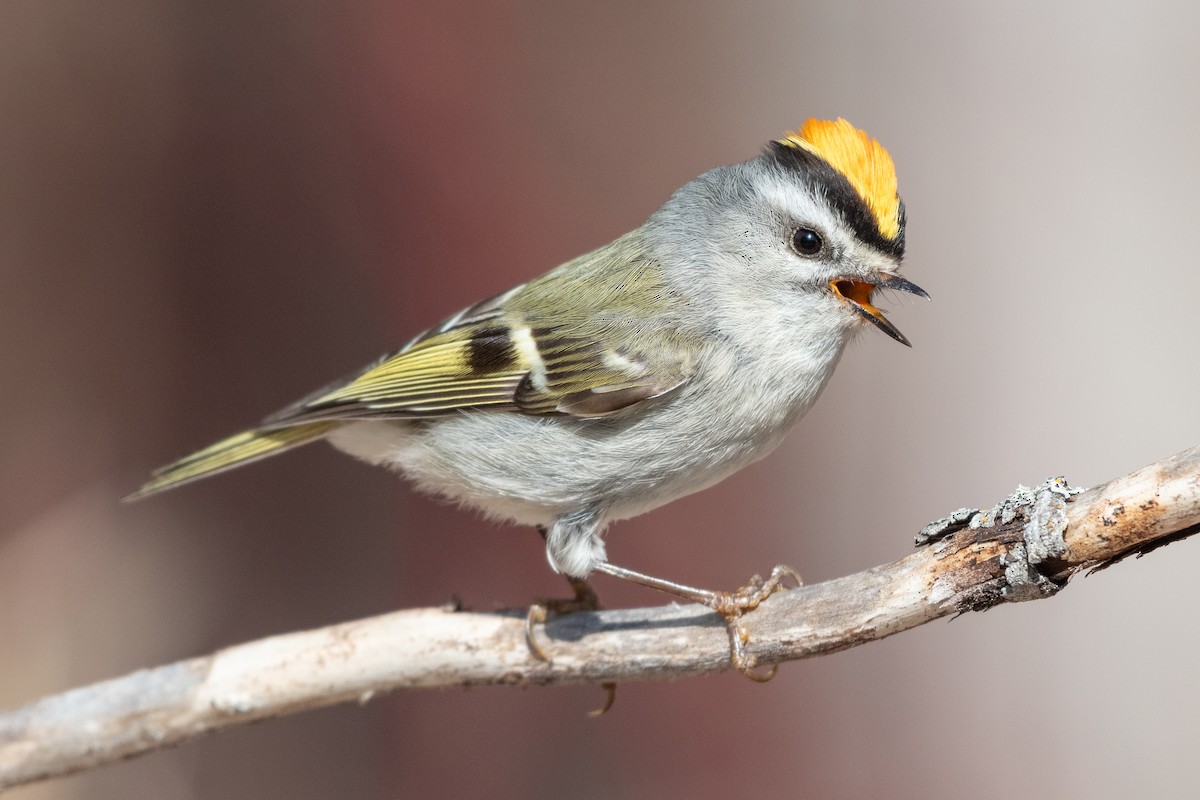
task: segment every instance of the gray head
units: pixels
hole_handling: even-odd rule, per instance
[[[746,331],[746,341],[761,340],[762,325],[777,325],[782,335],[799,327],[819,338],[836,339],[839,346],[867,321],[906,345],[908,341],[871,302],[872,292],[880,286],[927,296],[923,290],[898,275],[904,250],[905,216],[890,155],[873,139],[841,118],[835,122],[809,120],[800,131],[768,145],[764,153],[750,161],[709,171],[680,189],[647,223],[647,236],[652,252],[659,256],[676,288],[715,310],[719,326],[736,340],[749,321],[756,322],[757,332]]]

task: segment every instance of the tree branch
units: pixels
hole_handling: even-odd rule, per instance
[[[135,756],[229,726],[352,700],[364,702],[377,693],[394,690],[489,684],[595,683],[665,679],[729,669],[729,646],[723,621],[704,607],[670,605],[665,607],[581,613],[552,620],[544,629],[543,647],[553,656],[550,664],[532,658],[524,640],[524,611],[481,613],[446,608],[406,610],[320,629],[276,636],[51,696],[0,715],[0,789]],[[917,541],[929,544],[906,558],[849,576],[777,594],[745,618],[749,652],[765,665],[832,652],[876,640],[943,616],[1053,595],[1079,570],[1104,567],[1200,531],[1200,446],[1081,493],[1056,478],[1033,490],[1022,488],[991,510],[965,509],[924,529]]]

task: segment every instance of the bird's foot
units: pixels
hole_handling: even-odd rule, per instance
[[[601,608],[597,594],[585,580],[567,576],[574,595],[570,598],[544,599],[530,606],[526,619],[525,635],[527,647],[533,657],[548,664],[552,660],[536,639],[535,630],[536,625],[546,623],[550,614],[563,615],[587,611],[595,611]],[[606,682],[601,685],[606,693],[605,702],[601,707],[588,712],[588,716],[599,717],[611,709],[615,701],[617,683],[613,682]]]
[[[787,579],[792,579],[798,588],[802,583],[801,577],[793,568],[783,565],[777,565],[766,580],[757,575],[752,576],[747,584],[734,592],[713,592],[711,600],[705,603],[724,618],[729,636],[731,660],[733,667],[749,678],[757,682],[767,682],[775,676],[779,665],[773,664],[764,671],[756,670],[757,660],[745,650],[750,637],[742,624],[743,615],[757,608],[767,597],[786,588],[784,584]]]
[[[537,659],[544,662],[550,662],[550,658],[537,640],[535,634],[535,625],[547,623],[550,613],[560,616],[585,611],[596,611],[601,607],[596,593],[584,579],[567,576],[573,592],[573,597],[565,598],[543,599],[530,606],[526,619],[525,633],[527,646],[531,654]]]
[[[667,593],[705,606],[717,612],[725,620],[729,638],[731,662],[733,667],[752,680],[764,682],[774,677],[778,666],[774,665],[764,672],[756,671],[757,661],[746,649],[749,637],[742,624],[742,617],[759,606],[767,597],[785,588],[784,583],[791,578],[799,587],[803,583],[798,573],[790,567],[777,564],[766,580],[756,575],[743,587],[733,592],[721,592],[701,589],[643,574],[607,563],[596,566],[597,571]]]

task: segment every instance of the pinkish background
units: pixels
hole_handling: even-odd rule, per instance
[[[1200,9],[1193,3],[600,3],[195,2],[16,0],[0,7],[0,707],[47,694],[261,636],[460,597],[473,608],[512,607],[560,590],[533,531],[495,526],[415,495],[393,478],[318,446],[131,507],[118,503],[152,468],[235,430],[387,351],[445,315],[633,228],[679,185],[713,165],[741,160],[808,116],[845,116],[878,137],[895,156],[910,217],[908,272],[936,302],[893,301],[891,314],[915,349],[867,334],[852,348],[823,399],[777,454],[716,487],[610,531],[615,563],[705,586],[728,588],[782,560],[815,582],[904,556],[919,526],[964,504],[985,504],[1054,473],[1088,486],[1200,442],[1197,220],[1200,216]],[[166,752],[11,793],[14,800],[39,798],[622,797],[774,796],[950,798],[1188,796],[1198,784],[1200,541],[1192,540],[1073,584],[1060,598],[932,625],[853,651],[787,666],[765,687],[733,675],[622,687],[613,713],[586,720],[603,695],[592,687],[406,693],[233,730]],[[597,586],[609,606],[658,604],[663,598],[599,578]]]

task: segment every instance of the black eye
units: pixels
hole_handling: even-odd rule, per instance
[[[813,256],[820,252],[823,246],[823,239],[817,232],[809,228],[800,227],[792,234],[792,245],[796,252],[802,255],[809,256]]]

